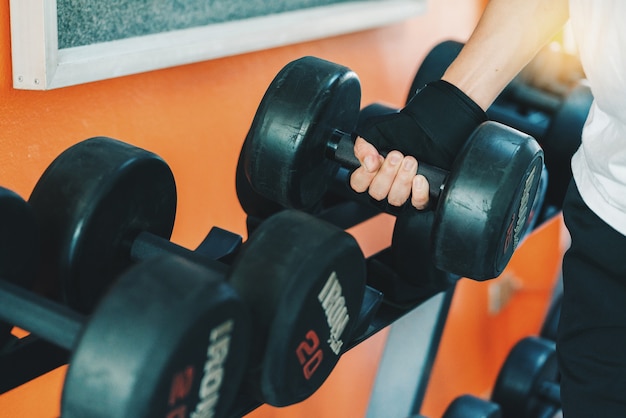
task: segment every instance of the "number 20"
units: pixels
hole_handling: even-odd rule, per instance
[[[296,350],[296,354],[301,365],[303,373],[306,379],[309,380],[320,365],[323,357],[323,353],[319,346],[319,338],[313,330],[309,330],[305,336],[305,340],[299,344]]]

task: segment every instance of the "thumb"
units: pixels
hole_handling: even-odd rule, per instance
[[[355,142],[354,149],[354,153],[357,158],[361,164],[368,172],[372,173],[377,171],[380,167],[382,163],[383,159],[376,149],[373,145],[362,138],[358,137]]]

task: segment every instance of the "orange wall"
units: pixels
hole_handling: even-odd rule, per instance
[[[141,74],[43,92],[13,90],[11,78],[9,0],[0,1],[0,183],[27,198],[41,173],[57,154],[74,143],[95,135],[109,136],[155,151],[169,163],[175,175],[179,192],[179,205],[173,240],[189,247],[198,243],[213,224],[245,235],[245,217],[237,202],[234,185],[234,174],[239,149],[263,93],[276,72],[289,61],[304,55],[314,55],[349,66],[359,74],[363,87],[363,104],[381,100],[399,107],[403,102],[414,73],[422,58],[435,43],[447,38],[466,39],[475,24],[484,0],[431,0],[427,13],[411,20],[379,29]],[[384,340],[382,335],[345,356],[324,394],[298,407],[292,416],[361,416],[364,412],[376,365]],[[9,416],[50,418],[56,416],[63,373],[61,369],[54,373],[0,397],[0,410]],[[386,244],[377,237],[379,229],[389,230],[391,223],[384,219],[378,225],[355,232],[368,254]],[[322,413],[319,407],[331,403],[344,405],[349,414]],[[269,409],[256,413],[265,416],[287,416],[289,409],[276,413]]]

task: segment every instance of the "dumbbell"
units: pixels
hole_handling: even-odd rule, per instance
[[[501,418],[502,416],[500,406],[487,400],[472,395],[466,394],[467,395],[462,395],[454,399],[444,412],[442,418]],[[427,418],[422,415],[413,415],[408,418]]]
[[[548,185],[548,174],[546,170],[542,170],[534,201],[530,207],[525,225],[521,228],[520,239],[534,228],[538,218],[537,216],[540,211],[543,204]],[[364,107],[361,111],[359,117],[359,123],[365,123],[369,118],[379,117],[399,112],[399,110],[383,104],[375,102]],[[398,244],[403,246],[407,237],[399,237]],[[406,245],[415,246],[416,244],[415,239],[410,242],[406,241]],[[416,220],[412,218],[412,224],[416,224]]]
[[[29,289],[33,283],[36,273],[35,269],[39,264],[38,242],[39,236],[34,222],[29,221],[34,218],[31,209],[28,205],[23,205],[23,200],[14,192],[4,188],[0,188],[0,219],[15,220],[11,222],[7,222],[1,233],[11,238],[0,240],[0,278]],[[12,337],[11,331],[14,324],[0,322],[0,350]]]
[[[527,418],[543,416],[546,410],[557,410],[560,406],[560,387],[556,381],[558,377],[558,367],[554,342],[538,337],[526,337],[518,342],[513,348],[507,357],[498,375],[492,394],[492,400],[501,406],[503,415],[508,418]]]
[[[283,209],[279,204],[263,196],[255,191],[251,186],[245,174],[244,162],[247,158],[242,150],[239,156],[236,170],[235,179],[236,193],[240,205],[248,217],[248,224],[251,220],[250,217],[262,220]],[[251,230],[250,225],[248,225],[248,230]]]
[[[305,57],[290,63],[281,70],[269,86],[256,113],[243,148],[245,172],[251,185],[256,192],[286,207],[299,209],[314,206],[324,195],[339,167],[355,168],[360,165],[353,152],[354,129],[359,116],[360,98],[360,84],[356,75],[348,68],[313,57]],[[432,231],[433,262],[442,270],[479,280],[496,277],[507,264],[519,240],[521,231],[535,196],[543,163],[542,151],[533,139],[512,129],[493,122],[486,122],[474,132],[449,172],[420,163],[420,170],[429,180],[432,200],[437,201]],[[395,228],[394,234],[401,241],[413,231]],[[398,214],[397,225],[401,217],[411,217],[420,212],[408,210]]]
[[[550,176],[546,198],[549,204],[560,207],[568,184],[572,176],[570,165],[571,158],[580,145],[582,129],[593,100],[590,88],[583,82],[575,83],[564,92],[559,94],[532,86],[522,81],[523,77],[520,75],[510,82],[486,112],[490,118],[522,131],[536,138],[544,149],[546,166]],[[463,47],[462,43],[454,41],[446,41],[437,45],[427,54],[416,74],[408,94],[409,100],[417,90],[429,82],[439,79]],[[532,63],[527,67],[531,71]]]
[[[244,244],[230,265],[202,256],[169,241],[176,210],[176,188],[173,175],[167,164],[156,154],[110,138],[98,137],[77,143],[59,155],[46,170],[37,183],[29,199],[42,227],[42,240],[46,253],[46,269],[62,284],[63,298],[69,305],[87,313],[120,273],[135,261],[151,259],[161,254],[176,254],[206,266],[225,276],[251,310],[253,331],[251,366],[246,376],[245,389],[260,401],[279,406],[295,403],[308,397],[325,381],[343,352],[357,320],[365,287],[364,257],[356,241],[344,231],[312,216],[294,211],[283,211],[264,221]]]
[[[502,415],[500,406],[487,400],[471,395],[463,395],[458,397],[448,406],[442,418],[501,418]]]
[[[179,417],[188,415],[226,417],[240,387],[249,355],[251,335],[249,313],[233,289],[211,270],[174,256],[165,256],[147,263],[137,264],[122,275],[89,318],[71,309],[0,278],[0,318],[72,352],[63,388],[61,411],[63,417]],[[34,216],[25,201],[10,191],[0,187],[0,213],[11,217],[1,216],[3,227],[0,236],[5,262],[24,260],[23,248],[10,244],[37,238]]]

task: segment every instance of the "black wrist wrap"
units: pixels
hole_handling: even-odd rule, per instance
[[[357,134],[376,146],[379,151],[385,153],[392,150],[396,150],[443,169],[450,169],[455,157],[474,130],[487,119],[485,112],[457,87],[443,80],[439,80],[428,84],[416,94],[400,112],[370,118],[357,129]]]

